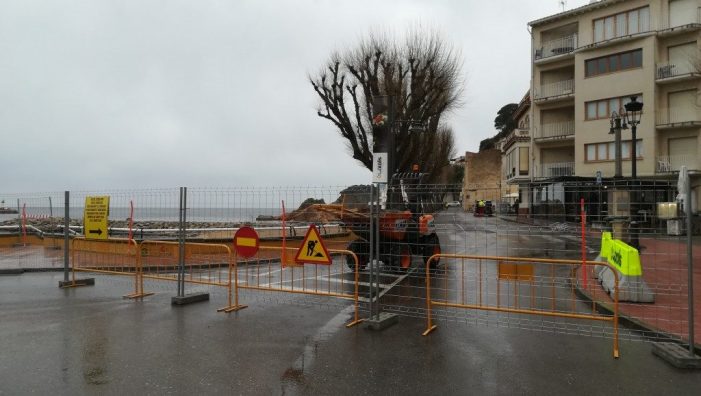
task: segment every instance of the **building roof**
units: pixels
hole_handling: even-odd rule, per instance
[[[530,26],[535,27],[554,22],[591,11],[597,9],[604,8],[627,0],[599,0],[601,1],[592,2],[586,5],[582,6],[556,14],[532,21],[527,24]]]

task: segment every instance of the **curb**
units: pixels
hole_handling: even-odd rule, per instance
[[[619,310],[619,324],[623,325],[634,330],[643,331],[653,333],[655,337],[662,339],[662,341],[666,341],[681,344],[678,337],[653,327],[640,320],[621,314]],[[581,288],[577,277],[574,289],[577,296],[582,299],[587,301],[596,303],[596,311],[602,314],[613,314],[613,308],[608,304],[595,300],[586,292]],[[695,353],[701,353],[701,344],[695,343],[694,346]]]

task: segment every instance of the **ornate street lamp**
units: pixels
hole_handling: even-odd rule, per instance
[[[631,149],[632,171],[632,178],[634,181],[637,177],[637,137],[636,139],[637,126],[640,122],[641,114],[643,106],[643,103],[636,100],[637,96],[630,96],[630,101],[624,105],[626,111],[624,114],[626,123],[631,125],[632,139]]]
[[[609,134],[615,134],[615,178],[622,178],[622,162],[621,133],[621,129],[627,128],[627,124],[622,126],[621,121],[621,116],[615,111],[611,114],[610,125],[611,125]]]
[[[631,221],[630,234],[630,241],[632,246],[639,250],[639,239],[637,229],[637,195],[635,185],[637,177],[637,126],[640,122],[643,103],[637,101],[637,96],[630,96],[630,101],[624,105],[626,112],[616,113],[615,111],[611,114],[610,125],[610,134],[615,134],[615,162],[615,177],[618,178],[622,177],[622,168],[621,129],[628,129],[628,124],[630,124],[632,133],[631,152],[631,201],[629,207]]]
[[[632,139],[631,145],[632,177],[633,182],[630,207],[631,215],[631,244],[635,249],[640,249],[638,230],[637,211],[638,196],[637,191],[637,139],[636,134],[637,130],[637,126],[640,122],[643,103],[636,100],[638,96],[630,96],[630,102],[625,104],[625,122],[631,125]]]

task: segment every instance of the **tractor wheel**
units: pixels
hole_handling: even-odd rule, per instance
[[[441,253],[441,248],[439,239],[436,234],[431,234],[425,238],[422,244],[422,250],[423,262],[425,266],[431,256]],[[431,261],[431,268],[433,269],[437,268],[440,258],[436,258]]]
[[[369,251],[368,241],[362,239],[358,239],[351,242],[345,249],[348,250],[356,254],[358,261],[358,271],[364,270],[367,265],[369,260]],[[355,272],[355,261],[352,256],[348,255],[346,258],[346,263],[349,269]]]
[[[411,267],[411,251],[410,246],[406,243],[394,243],[391,249],[391,253],[389,259],[391,267],[397,270],[406,271]]]

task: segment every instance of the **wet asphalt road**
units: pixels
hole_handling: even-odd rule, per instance
[[[215,311],[226,303],[222,293],[214,293],[210,301],[180,308],[169,305],[172,285],[159,283],[148,286],[158,294],[139,302],[124,300],[119,295],[129,291],[130,281],[97,276],[97,286],[63,291],[55,286],[62,275],[53,272],[0,277],[0,298],[2,302],[0,330],[0,394],[213,394],[440,394],[694,394],[701,385],[701,372],[678,371],[652,355],[649,343],[622,342],[620,360],[611,358],[610,340],[452,323],[443,324],[429,337],[421,337],[425,321],[402,317],[399,324],[378,333],[359,327],[348,330],[342,326],[350,318],[351,310],[315,303],[293,305],[271,298],[267,301],[243,295],[250,307],[236,314],[225,315]],[[288,299],[304,303],[306,298],[293,296]]]
[[[701,387],[701,371],[679,371],[652,355],[650,343],[622,341],[620,360],[611,358],[611,339],[567,335],[451,322],[439,324],[439,329],[427,337],[420,336],[426,324],[419,318],[401,317],[399,324],[378,333],[359,327],[347,329],[343,326],[351,317],[349,306],[336,301],[332,305],[304,296],[242,292],[242,302],[250,308],[229,315],[215,312],[226,303],[223,292],[211,288],[211,301],[184,307],[171,307],[170,300],[176,285],[166,282],[147,282],[146,289],[157,293],[139,302],[120,298],[132,290],[130,278],[96,276],[96,287],[63,290],[56,287],[61,273],[29,273],[0,277],[0,394],[216,394],[461,394],[583,394],[590,395],[631,394],[696,394]],[[526,249],[510,242],[514,238],[522,238],[518,231],[504,233],[506,224],[475,221],[454,209],[441,214],[441,235],[445,245],[474,254],[496,254],[511,249]]]

